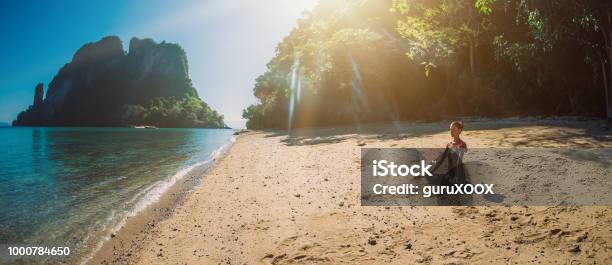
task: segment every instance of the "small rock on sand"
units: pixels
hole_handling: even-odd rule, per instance
[[[580,246],[581,245],[576,245],[578,244],[574,245],[573,245],[568,248],[569,253],[570,252],[577,253],[581,251]]]
[[[404,245],[404,248],[407,250],[411,250],[412,248],[412,243],[411,245],[410,241],[406,241]]]

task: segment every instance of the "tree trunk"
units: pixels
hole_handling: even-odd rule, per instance
[[[479,110],[481,99],[480,101],[481,97],[478,85],[478,78],[476,73],[475,64],[475,46],[474,41],[470,41],[469,48],[469,52],[470,74],[470,80],[471,78],[473,97],[475,102],[473,102],[474,106],[473,105],[473,110],[477,115]]]
[[[457,105],[459,113],[464,114],[463,100],[462,95],[462,89],[457,86],[458,82],[458,71],[456,67],[458,60],[454,59],[455,61],[448,64],[446,68],[447,74],[447,91],[450,92],[447,104],[451,102],[451,97],[453,101],[454,100]],[[457,112],[457,110],[453,108],[452,112]],[[448,108],[444,111],[449,111]]]
[[[609,93],[608,76],[607,72],[608,70],[606,66],[606,60],[603,59],[605,58],[600,58],[601,69],[602,73],[602,79],[604,87],[604,91],[606,108],[606,113],[607,115],[607,110],[610,102],[609,101]]]
[[[469,48],[469,58],[470,68],[470,72],[472,75],[472,77],[475,73],[474,53],[474,45],[473,41],[470,41]]]
[[[604,43],[605,50],[607,57],[609,76],[610,80],[609,84],[604,72],[604,82],[606,109],[606,114],[609,128],[612,128],[612,18],[610,12],[608,8],[605,14],[605,20],[607,25],[602,28]],[[603,63],[601,67],[605,67]],[[601,70],[605,71],[604,69]]]
[[[612,84],[607,84],[607,80],[606,82],[605,91],[607,116],[608,124],[611,128],[612,126],[612,88],[611,90]],[[612,45],[609,40],[612,40],[612,29],[611,27],[608,31],[609,35],[608,42],[606,46],[607,50],[608,63],[609,77],[612,78]],[[606,78],[605,75],[604,78]]]

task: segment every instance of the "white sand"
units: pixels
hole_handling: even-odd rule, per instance
[[[250,132],[241,134],[227,155],[219,161],[205,178],[167,220],[156,226],[143,229],[144,236],[111,238],[122,241],[117,246],[140,246],[126,251],[127,247],[102,254],[94,259],[99,262],[141,264],[335,264],[339,263],[356,264],[524,264],[532,262],[542,264],[612,264],[612,207],[360,207],[360,147],[439,147],[449,140],[447,123],[428,124],[402,124],[399,128],[389,125],[370,125],[363,128],[360,135],[350,128],[296,130],[291,138],[281,132]],[[612,147],[611,136],[598,132],[596,124],[585,122],[536,122],[516,121],[498,122],[468,122],[463,137],[470,147]],[[590,164],[596,170],[604,165]]]

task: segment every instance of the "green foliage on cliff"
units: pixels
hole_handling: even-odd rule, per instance
[[[294,29],[278,44],[275,55],[267,65],[267,71],[257,78],[253,93],[260,101],[242,111],[248,128],[281,128],[386,121],[434,119],[464,115],[498,116],[523,115],[575,115],[612,117],[611,69],[612,49],[612,5],[607,1],[463,0],[452,1],[440,0],[352,0],[346,1],[322,0],[315,9],[300,19]]]
[[[45,99],[42,100],[42,85],[37,86],[34,104],[20,114],[12,124],[17,125],[66,126],[105,126],[150,125],[161,127],[204,127],[215,128],[226,127],[223,121],[223,116],[213,110],[199,98],[197,92],[189,78],[186,54],[178,44],[164,43],[156,43],[150,39],[131,39],[128,53],[123,50],[122,42],[116,37],[107,37],[97,42],[86,44],[76,52],[71,62],[63,66],[50,83]]]
[[[222,120],[222,116],[196,97],[172,98],[159,97],[151,101],[151,103],[145,106],[139,105],[124,105],[121,119],[128,124],[153,124],[160,127],[210,127],[217,128],[226,127]]]

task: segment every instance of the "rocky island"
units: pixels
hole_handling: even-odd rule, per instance
[[[127,53],[123,48],[122,42],[118,37],[108,36],[97,42],[86,44],[75,53],[71,61],[63,66],[49,84],[46,96],[44,96],[44,85],[40,83],[36,85],[33,103],[28,109],[20,113],[13,123],[14,126],[107,126],[150,125],[158,127],[181,127],[226,128],[223,117],[200,99],[189,77],[187,60],[185,51],[177,44],[163,42],[157,43],[150,39],[131,38]]]

